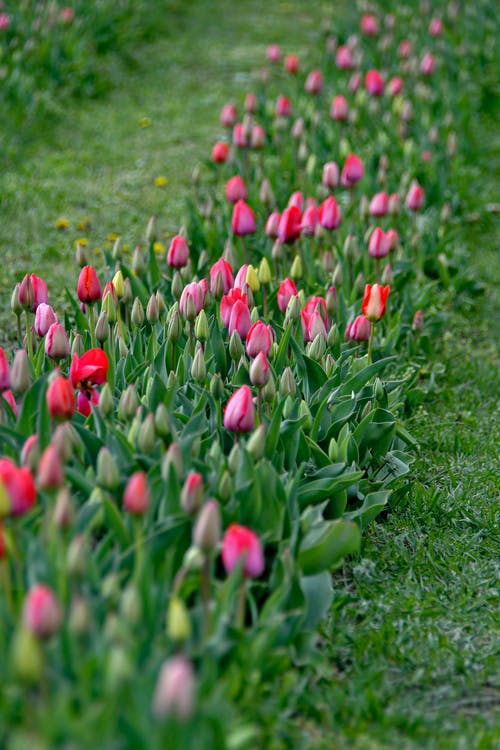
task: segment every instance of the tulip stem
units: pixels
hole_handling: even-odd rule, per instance
[[[20,345],[22,346],[22,341],[23,337],[22,334],[21,319],[20,315],[16,315],[17,325],[17,332]]]
[[[373,346],[374,330],[374,323],[371,323],[370,328],[370,334],[369,338],[368,347],[367,358],[368,364],[371,364],[372,360],[372,350]]]
[[[257,411],[259,423],[262,424],[262,387],[257,387]]]
[[[143,549],[142,526],[142,517],[137,515],[134,519],[135,552],[135,560],[134,577],[135,581],[139,586],[142,573],[143,561]]]
[[[93,305],[91,303],[87,305],[88,313],[89,330],[90,330],[91,345],[93,348],[97,347],[97,343],[95,329],[95,313]]]
[[[267,312],[268,294],[267,285],[263,285],[263,317],[267,319]]]
[[[246,582],[244,576],[242,578],[238,592],[237,607],[236,623],[237,627],[241,629],[244,628],[246,609]]]
[[[7,559],[0,561],[0,578],[4,592],[7,605],[9,611],[12,616],[13,614],[13,609],[12,586],[9,561]]]
[[[203,618],[203,635],[204,639],[209,635],[210,629],[210,613],[209,609],[210,599],[210,560],[208,555],[205,555],[201,572],[201,590],[202,596]]]
[[[33,342],[31,333],[30,318],[30,311],[26,309],[25,313],[26,321],[26,339],[27,349],[29,360],[31,365],[33,365]]]

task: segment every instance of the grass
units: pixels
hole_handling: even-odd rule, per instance
[[[245,720],[269,723],[269,747],[352,748],[360,750],[392,747],[479,750],[498,747],[499,664],[498,577],[498,517],[500,489],[497,467],[500,436],[499,333],[494,321],[500,319],[500,271],[495,243],[498,226],[480,207],[483,222],[463,228],[473,267],[486,286],[486,295],[475,309],[456,310],[437,351],[444,369],[437,388],[411,416],[408,426],[421,445],[405,501],[393,507],[383,522],[374,525],[359,559],[335,574],[335,595],[332,616],[323,629],[322,658],[316,675],[281,675],[270,685],[268,703],[245,708]],[[1,339],[8,339],[10,322],[6,312],[10,287],[29,269],[51,280],[51,287],[62,288],[72,264],[75,239],[85,235],[92,261],[114,231],[131,247],[142,240],[148,215],[157,213],[163,234],[177,231],[193,165],[207,154],[217,132],[219,107],[239,90],[252,88],[247,72],[261,58],[270,40],[301,54],[314,38],[324,10],[320,4],[309,10],[295,0],[270,6],[258,0],[237,4],[222,0],[210,4],[199,0],[174,17],[169,36],[137,52],[138,68],[117,73],[120,84],[107,100],[71,104],[61,123],[13,138],[2,170],[0,244],[4,263],[0,279],[2,292]],[[494,145],[488,137],[475,139],[476,168],[487,176]],[[71,227],[63,232],[55,229],[55,220],[62,215],[70,219]],[[78,231],[74,224],[88,217],[92,226],[87,232]],[[154,177],[165,174],[169,183],[163,188],[154,187]],[[477,201],[494,194],[491,182]],[[140,117],[150,117],[151,127],[140,128]]]

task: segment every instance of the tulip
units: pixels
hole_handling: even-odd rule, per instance
[[[229,153],[229,147],[227,143],[219,141],[215,143],[212,149],[212,160],[216,163],[223,163],[227,160]]]
[[[194,711],[195,691],[195,678],[192,664],[183,655],[177,655],[164,662],[159,675],[153,698],[153,713],[158,718],[174,715],[177,719],[184,721],[190,718]]]
[[[194,319],[196,317],[203,307],[205,296],[204,288],[200,282],[195,282],[195,281],[186,285],[183,290],[179,302],[179,309],[182,315],[188,319]]]
[[[44,337],[52,324],[58,320],[56,315],[52,307],[46,303],[41,303],[36,310],[34,327],[36,333],[40,338]]]
[[[51,359],[63,359],[69,356],[70,352],[70,347],[68,337],[64,328],[58,321],[51,324],[46,335],[45,342],[45,352]]]
[[[236,147],[241,148],[246,148],[249,144],[248,135],[242,123],[238,123],[234,125],[233,132],[233,142]]]
[[[443,28],[443,24],[441,18],[433,18],[430,22],[428,28],[430,35],[434,37],[438,37],[442,34]]]
[[[247,355],[251,358],[255,358],[261,351],[268,355],[272,344],[272,339],[270,327],[258,319],[251,327],[246,336],[246,349]]]
[[[390,250],[394,250],[397,247],[399,240],[398,232],[394,229],[392,228],[387,231],[386,235],[387,241],[388,241]]]
[[[46,394],[47,403],[50,415],[54,418],[63,420],[71,418],[76,408],[76,399],[74,391],[70,381],[61,375],[53,380],[49,385]]]
[[[251,390],[247,385],[243,385],[231,396],[224,410],[224,427],[228,430],[239,434],[252,431],[255,425],[255,412]]]
[[[291,103],[288,97],[284,95],[279,95],[276,102],[275,111],[277,117],[290,117],[292,114],[292,108]]]
[[[181,494],[181,506],[186,513],[191,514],[197,511],[201,506],[203,499],[203,480],[202,475],[198,472],[191,471],[188,475],[184,483]]]
[[[278,306],[281,312],[284,313],[286,312],[289,302],[292,297],[297,295],[297,289],[295,284],[291,278],[287,277],[282,281],[278,290],[277,296],[277,300]]]
[[[418,333],[423,329],[423,310],[417,310],[414,315],[412,323],[412,331]]]
[[[302,235],[305,236],[314,236],[315,232],[319,219],[319,208],[315,205],[310,205],[305,211],[303,215],[302,220],[300,227]]]
[[[291,131],[292,137],[297,140],[301,139],[303,136],[305,131],[305,127],[303,118],[297,118],[293,124]]]
[[[255,93],[251,92],[246,95],[244,105],[245,112],[251,114],[255,113],[257,106],[257,97]]]
[[[360,87],[362,79],[361,73],[353,73],[350,78],[348,84],[348,90],[352,93],[356,93]]]
[[[222,294],[227,294],[234,284],[234,279],[231,264],[223,258],[221,258],[213,264],[210,270],[210,290],[214,296],[222,296]],[[221,295],[216,295],[216,287],[218,276],[220,279],[220,283],[222,291]]]
[[[34,296],[34,303],[32,308],[32,312],[36,311],[39,305],[43,303],[48,303],[48,289],[46,283],[39,277],[34,274],[31,274],[31,283],[33,288]]]
[[[79,275],[77,286],[77,294],[80,301],[85,304],[91,304],[101,299],[101,286],[94,267],[89,265],[82,268]]]
[[[221,537],[221,517],[219,505],[215,500],[209,500],[204,505],[196,521],[193,531],[193,543],[203,551],[209,553],[216,549]]]
[[[284,66],[286,71],[292,74],[298,73],[299,67],[299,59],[297,55],[291,54],[285,58]]]
[[[323,76],[319,70],[312,70],[308,75],[306,79],[304,87],[306,92],[313,94],[319,94],[323,87]]]
[[[10,515],[11,516],[18,516],[28,512],[35,502],[36,498],[36,489],[32,474],[27,467],[18,468],[10,458],[0,458],[0,516]]]
[[[372,216],[385,216],[387,212],[388,208],[388,194],[385,192],[381,192],[374,195],[370,202],[369,207],[369,211]]]
[[[346,70],[354,68],[354,62],[352,54],[350,48],[344,45],[338,47],[336,54],[336,66],[340,69],[344,69]]]
[[[182,235],[175,235],[171,241],[167,255],[167,262],[170,267],[175,268],[181,268],[187,265],[189,257],[189,248],[185,239]]]
[[[278,238],[278,230],[281,218],[280,213],[275,211],[271,213],[267,220],[265,227],[265,232],[268,237],[274,238]]]
[[[361,16],[360,26],[362,33],[368,36],[373,36],[378,34],[379,28],[377,19],[374,15],[370,14],[363,14],[362,18]]]
[[[312,342],[318,335],[327,340],[327,333],[324,320],[319,310],[314,309],[311,313],[304,309],[301,313],[302,328],[305,342]]]
[[[300,236],[301,230],[301,212],[294,204],[283,211],[278,228],[278,233],[277,235],[280,242],[285,243],[291,243]]]
[[[11,385],[10,370],[4,350],[1,346],[0,348],[0,392],[2,392],[9,389]]]
[[[394,76],[388,81],[386,89],[388,94],[391,96],[396,96],[402,91],[403,87],[403,79],[398,76]]]
[[[412,45],[411,41],[407,40],[402,40],[398,47],[398,53],[399,57],[405,59],[409,57],[411,53],[412,49]]]
[[[255,387],[261,388],[268,382],[270,373],[269,372],[269,364],[265,351],[260,351],[250,365],[249,372],[250,381]]]
[[[332,230],[336,228],[340,225],[342,217],[341,211],[334,197],[330,195],[326,200],[322,202],[319,208],[319,214],[318,216],[320,225],[326,229]]]
[[[363,177],[364,171],[363,163],[359,157],[351,153],[346,159],[341,175],[341,184],[345,187],[353,187]]]
[[[224,326],[228,328],[231,315],[231,312],[233,307],[237,301],[242,301],[248,308],[248,296],[246,292],[243,293],[239,288],[233,288],[228,293],[228,294],[222,297],[220,307],[221,319]]]
[[[142,471],[135,471],[128,480],[124,491],[123,500],[123,506],[125,510],[133,515],[139,516],[145,514],[150,505],[150,495],[147,483],[146,474]]]
[[[362,312],[369,321],[373,323],[378,322],[383,316],[385,312],[387,298],[391,287],[387,285],[383,287],[376,283],[374,284],[366,284],[365,289],[364,297],[362,305]]]
[[[275,44],[271,44],[267,46],[266,54],[267,60],[272,63],[275,64],[279,62],[281,57],[281,51],[279,45]]]
[[[49,444],[42,454],[39,461],[37,469],[37,480],[39,488],[50,490],[61,486],[64,481],[64,474],[61,459],[58,450],[54,444]]]
[[[433,55],[428,53],[423,56],[420,65],[420,72],[426,76],[430,76],[434,72],[435,68],[435,59]]]
[[[26,597],[23,608],[23,623],[29,632],[41,639],[49,638],[57,632],[62,624],[63,616],[62,610],[57,600],[53,591],[48,587],[42,584],[37,584],[31,588]]]
[[[383,94],[384,88],[384,80],[380,73],[376,70],[371,70],[366,73],[365,80],[365,87],[368,93],[373,96],[379,96]]]
[[[333,98],[330,109],[330,116],[333,120],[338,121],[346,121],[349,116],[349,108],[348,103],[346,99],[343,95],[338,95]]]
[[[241,200],[245,200],[247,196],[247,191],[243,180],[238,174],[229,179],[226,184],[225,191],[226,197],[228,201],[234,204]]]
[[[236,124],[238,116],[236,107],[232,104],[225,104],[222,108],[220,116],[220,123],[223,127],[228,128],[232,128]]]
[[[244,236],[255,232],[255,216],[250,206],[243,200],[238,200],[234,206],[232,217],[232,233],[238,236]]]
[[[422,188],[415,180],[411,185],[408,191],[407,195],[405,199],[405,206],[410,210],[415,212],[419,210],[422,206],[424,201],[424,192]]]
[[[322,184],[330,189],[337,187],[339,180],[339,168],[336,162],[331,161],[324,164],[322,174]]]
[[[371,324],[364,315],[358,315],[355,320],[347,324],[345,336],[347,340],[352,340],[358,342],[368,341],[370,336]]]
[[[243,561],[243,574],[247,577],[257,577],[261,575],[264,570],[265,564],[261,545],[258,537],[250,528],[234,523],[229,526],[224,535],[222,543],[222,560],[227,574],[230,574],[240,561]]]
[[[11,390],[7,389],[2,392],[2,397],[9,405],[12,411],[17,418],[19,409],[18,408],[16,400]]]
[[[368,249],[370,256],[374,258],[381,258],[387,256],[391,248],[389,239],[384,231],[379,227],[375,228],[370,237]]]
[[[73,387],[87,393],[89,397],[94,385],[100,385],[106,382],[108,367],[108,360],[107,356],[103,350],[99,348],[94,348],[89,350],[80,357],[75,352],[70,367],[70,379]]]
[[[83,391],[79,391],[77,397],[77,411],[86,417],[90,415],[91,411],[91,405],[98,405],[99,401],[99,396],[96,391],[92,391],[89,395]]]
[[[252,325],[248,305],[241,300],[237,300],[232,307],[228,325],[228,333],[230,337],[235,330],[239,335],[241,339],[245,339]]]

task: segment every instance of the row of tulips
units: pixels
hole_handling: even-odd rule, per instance
[[[1,443],[0,476],[1,676],[12,689],[0,700],[12,727],[24,724],[19,702],[34,694],[37,708],[31,726],[50,744],[63,734],[87,744],[97,738],[91,727],[42,720],[46,708],[57,706],[58,717],[71,715],[73,701],[92,701],[107,743],[117,727],[105,719],[110,703],[117,717],[125,717],[127,699],[143,717],[132,721],[140,746],[151,746],[151,736],[198,747],[245,747],[266,740],[257,727],[238,746],[239,728],[212,733],[224,725],[232,701],[246,701],[246,674],[256,691],[293,662],[307,664],[316,657],[317,629],[332,604],[332,571],[360,548],[362,530],[404,493],[414,444],[401,419],[417,396],[422,367],[431,346],[432,310],[438,300],[468,287],[442,237],[450,212],[448,174],[455,136],[451,119],[435,138],[422,132],[440,119],[447,82],[447,57],[453,54],[441,19],[409,17],[367,15],[361,17],[361,32],[342,45],[329,33],[322,64],[301,82],[302,61],[290,54],[281,69],[281,51],[276,44],[267,48],[268,69],[258,75],[258,91],[246,95],[242,123],[235,104],[224,105],[219,122],[226,131],[195,178],[186,226],[172,238],[164,259],[155,252],[157,221],[148,222],[145,250],[138,245],[128,265],[119,238],[100,269],[89,264],[83,246],[76,248],[80,271],[64,315],[50,307],[48,286],[36,275],[28,273],[11,294],[20,347],[11,357],[0,349]],[[420,60],[412,53],[422,32],[429,51]],[[416,144],[434,145],[432,153],[420,158]],[[393,99],[381,106],[379,97],[386,92]],[[331,108],[324,93],[335,92]]]

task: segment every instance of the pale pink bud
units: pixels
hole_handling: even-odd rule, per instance
[[[215,550],[221,539],[221,518],[219,504],[214,500],[208,500],[202,508],[196,521],[193,531],[193,544],[205,552],[210,552]]]
[[[51,359],[63,359],[69,356],[70,352],[70,347],[67,334],[63,326],[59,322],[55,322],[50,325],[45,338],[45,352]]]
[[[220,122],[223,127],[228,128],[232,128],[236,124],[237,120],[237,110],[234,104],[225,104],[222,108],[220,116]]]
[[[235,175],[227,181],[225,189],[225,194],[228,201],[232,203],[236,203],[240,200],[245,200],[247,196],[247,193],[244,181],[239,175]]]
[[[203,479],[201,473],[192,471],[188,475],[184,483],[181,493],[181,506],[186,513],[191,514],[197,511],[201,506],[203,499]]]
[[[267,236],[273,238],[277,238],[278,234],[278,228],[280,223],[281,217],[280,212],[272,212],[268,218],[265,227],[265,232]]]
[[[345,45],[342,45],[338,47],[336,54],[336,66],[341,69],[352,69],[354,66],[354,62],[352,54],[350,48]]]
[[[40,337],[45,336],[52,324],[58,320],[53,308],[47,303],[41,303],[36,310],[34,327],[36,334]]]
[[[62,623],[63,616],[61,608],[52,590],[48,587],[42,584],[37,584],[30,589],[25,599],[23,610],[23,623],[28,630],[39,638],[48,638],[58,631]]]
[[[267,60],[272,63],[275,64],[279,62],[281,57],[281,51],[279,45],[275,44],[271,44],[267,46],[266,54]]]
[[[422,187],[417,183],[419,182],[413,181],[408,191],[405,201],[405,205],[409,210],[414,211],[418,211],[422,207],[424,199],[424,192]]]
[[[264,351],[260,351],[250,365],[249,372],[250,382],[257,387],[262,387],[269,381],[269,363],[266,355]]]
[[[308,75],[306,79],[304,88],[306,92],[313,94],[318,94],[322,90],[323,84],[323,78],[321,72],[318,70],[312,70]]]
[[[42,454],[39,461],[37,471],[37,481],[40,488],[45,489],[54,489],[62,485],[64,481],[64,475],[63,468],[59,453],[55,445],[49,444]]]
[[[192,665],[182,654],[171,658],[163,663],[157,682],[153,698],[153,712],[157,719],[172,715],[184,721],[190,718],[194,711],[195,689],[195,677]]]
[[[373,196],[370,202],[369,211],[372,216],[385,216],[387,212],[388,208],[388,194],[385,192],[379,192]]]
[[[333,120],[340,121],[344,121],[348,119],[349,113],[349,108],[347,100],[343,95],[338,95],[333,98],[331,105],[330,111],[330,115]]]
[[[336,162],[328,162],[323,166],[322,177],[322,184],[330,189],[336,188],[339,183],[339,168]]]

